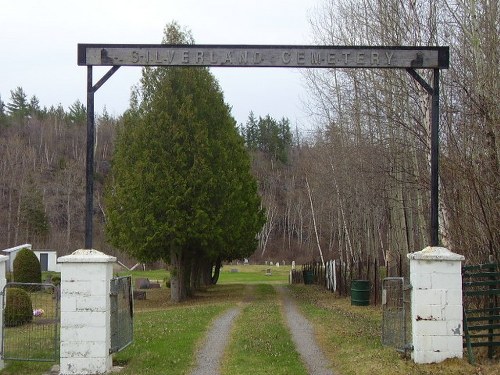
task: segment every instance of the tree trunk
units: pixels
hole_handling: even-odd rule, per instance
[[[221,258],[217,258],[214,269],[214,272],[212,276],[211,281],[212,285],[213,285],[217,284],[220,274],[220,269],[222,265],[222,261]]]
[[[191,264],[190,285],[190,289],[195,290],[200,289],[203,283],[203,266],[205,262],[205,258],[197,257],[196,256],[192,259]]]
[[[186,300],[187,296],[186,274],[185,263],[186,263],[182,253],[182,250],[172,245],[170,252],[171,252],[170,263],[171,261],[171,301],[177,303]]]
[[[212,263],[210,262],[204,262],[201,267],[201,271],[200,278],[201,284],[203,287],[207,287],[211,285],[212,283],[212,273],[211,275],[212,267]]]
[[[318,232],[315,215],[311,192],[307,178],[305,180],[311,208],[311,209],[313,224],[317,245],[321,260],[321,263],[324,267],[324,260],[320,242]]]

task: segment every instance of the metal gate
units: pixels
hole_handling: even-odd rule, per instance
[[[2,353],[2,359],[7,360],[30,361],[59,361],[59,334],[60,314],[59,305],[60,295],[59,288],[52,284],[17,283],[13,282],[6,284],[2,291],[2,307],[4,312],[2,341],[1,345]]]
[[[391,277],[383,279],[382,290],[382,302],[383,310],[382,333],[382,344],[388,346],[394,347],[399,351],[405,352],[411,349],[411,344],[409,339],[411,336],[410,301],[411,295],[410,291],[411,287],[405,286],[403,277]]]
[[[133,337],[133,304],[131,280],[131,276],[124,276],[111,279],[110,284],[111,318],[111,344],[110,353],[114,353],[123,349],[132,343]]]

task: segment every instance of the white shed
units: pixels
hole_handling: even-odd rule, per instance
[[[57,264],[57,252],[50,250],[32,250],[32,244],[24,244],[18,246],[3,250],[3,253],[9,257],[7,264],[7,272],[12,272],[14,259],[16,258],[18,252],[22,249],[26,248],[33,251],[37,257],[40,263],[42,271],[49,271],[60,272],[59,264]]]
[[[24,244],[22,245],[21,245],[6,249],[2,250],[5,255],[9,257],[8,261],[6,262],[7,268],[6,272],[12,272],[13,268],[13,263],[16,256],[18,252],[22,249],[27,248],[31,250],[33,245],[29,244]]]
[[[60,266],[57,262],[57,252],[52,250],[34,250],[35,255],[36,255],[40,262],[42,272],[43,271],[49,271],[60,272]]]

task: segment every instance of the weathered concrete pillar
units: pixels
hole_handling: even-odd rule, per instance
[[[4,292],[3,291],[6,284],[6,271],[7,263],[9,259],[9,257],[4,255],[0,255],[0,291]],[[3,303],[0,303],[0,343],[3,342],[3,317],[4,319]],[[4,368],[5,366],[3,359],[0,358],[0,370]],[[3,299],[6,296],[2,296]]]
[[[113,271],[113,264],[117,259],[95,250],[78,250],[69,255],[58,258],[61,265],[61,317],[60,348],[60,375],[106,374],[112,367],[112,358],[109,352],[111,344],[110,339],[110,282]]]
[[[463,354],[462,334],[463,330],[462,290],[461,263],[464,259],[463,255],[456,254],[443,247],[427,247],[421,251],[409,254],[410,264],[410,281],[412,288],[411,315],[412,323],[413,350],[412,357],[416,363],[427,363],[440,362],[446,359],[455,357],[462,358]]]

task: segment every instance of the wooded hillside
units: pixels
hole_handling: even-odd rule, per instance
[[[55,249],[62,255],[83,247],[85,186],[86,118],[85,109],[78,101],[66,111],[61,106],[48,108],[33,107],[28,104],[27,97],[21,87],[11,91],[12,96],[1,116],[0,125],[0,248],[5,248],[22,243],[32,243],[35,249]],[[94,212],[96,222],[95,237],[96,248],[109,252],[110,248],[105,243],[102,230],[105,215],[102,200],[103,184],[110,167],[110,156],[112,151],[116,120],[105,113],[97,118],[96,143],[96,206]]]

